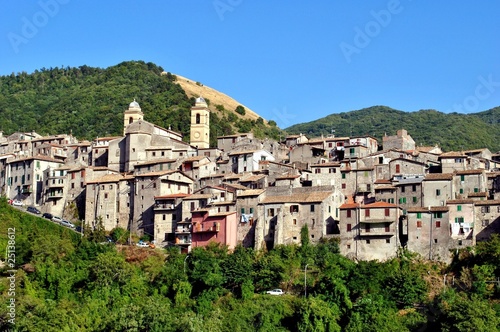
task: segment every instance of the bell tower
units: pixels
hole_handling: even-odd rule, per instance
[[[191,109],[190,141],[190,144],[198,148],[209,148],[210,135],[209,128],[209,121],[210,111],[207,104],[205,100],[201,96],[196,99],[195,105]]]
[[[128,110],[125,110],[124,115],[124,134],[125,136],[126,127],[130,124],[137,121],[142,120],[143,120],[144,115],[142,111],[141,110],[140,105],[136,102],[135,98],[133,102],[129,104],[129,106]]]

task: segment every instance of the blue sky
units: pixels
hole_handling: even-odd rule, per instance
[[[435,109],[439,111],[467,113],[483,111],[500,105],[500,19],[500,1],[473,2],[400,0],[380,1],[289,1],[210,0],[106,1],[40,0],[40,1],[5,1],[0,16],[0,75],[51,67],[88,65],[104,68],[128,60],[142,60],[160,65],[167,71],[187,77],[226,93],[267,119],[273,119],[283,128],[296,123],[311,121],[330,114],[354,110],[375,105],[384,105],[404,111]]]

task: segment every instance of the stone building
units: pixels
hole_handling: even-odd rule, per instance
[[[399,149],[405,151],[411,150],[415,150],[415,142],[405,129],[401,129],[397,131],[396,136],[391,136],[383,135],[383,150],[395,149]]]

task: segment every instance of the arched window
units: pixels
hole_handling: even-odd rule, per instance
[[[196,115],[196,124],[200,124],[200,115],[198,112]]]
[[[133,117],[129,117],[129,123],[130,125],[133,121]]]

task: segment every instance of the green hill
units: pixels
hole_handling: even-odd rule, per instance
[[[94,139],[99,136],[121,135],[123,130],[123,112],[134,98],[139,102],[147,120],[160,126],[180,132],[185,135],[185,140],[189,139],[190,108],[194,103],[194,97],[189,98],[176,80],[176,76],[168,73],[163,75],[164,69],[154,64],[141,61],[129,61],[103,69],[88,66],[42,69],[30,74],[24,72],[0,77],[0,115],[2,119],[0,129],[7,135],[16,131],[35,131],[42,135],[68,133],[82,139]],[[211,119],[211,143],[216,144],[216,135],[225,135],[252,130],[257,137],[269,136],[278,138],[279,130],[275,125],[267,125],[261,118],[254,120],[242,118],[233,110],[226,110],[220,105],[209,105],[212,110]]]
[[[336,136],[355,136],[368,134],[377,138],[381,141],[383,134],[395,135],[396,131],[402,128],[406,129],[418,145],[433,145],[437,144],[445,151],[453,150],[470,149],[486,147],[495,152],[500,150],[500,107],[474,114],[459,114],[455,113],[447,114],[432,110],[421,110],[417,112],[404,112],[384,106],[375,106],[359,110],[329,115],[323,118],[310,122],[294,125],[285,129],[288,133],[293,134],[303,133],[310,137],[330,134],[332,129],[335,131]]]

